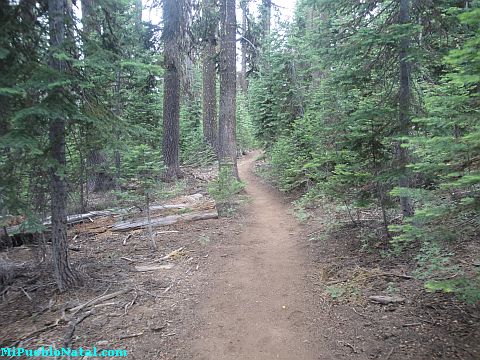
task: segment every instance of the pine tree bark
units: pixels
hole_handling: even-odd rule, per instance
[[[113,110],[114,115],[118,117],[121,116],[122,110],[122,101],[120,92],[122,87],[122,76],[120,66],[116,69],[116,78],[115,82],[114,91],[115,104]],[[115,175],[115,188],[118,192],[120,190],[121,168],[121,155],[119,147],[116,147],[114,151]],[[116,139],[116,143],[119,144],[121,135],[119,129],[115,125],[114,131]]]
[[[271,53],[271,43],[269,39],[270,34],[271,30],[271,16],[272,0],[262,0],[261,21],[262,19],[262,37],[261,41],[263,54]],[[267,73],[270,72],[270,63],[267,61],[263,61],[263,68]]]
[[[143,9],[142,0],[135,0],[135,30],[138,35],[140,35],[142,31],[142,13]]]
[[[81,0],[81,7],[82,15],[81,19],[82,25],[82,30],[84,37],[84,38],[88,38],[91,34],[91,33],[95,28],[95,21],[93,20],[94,8],[93,0]]]
[[[245,39],[247,35],[247,14],[248,2],[245,0],[243,0],[240,5],[242,10],[242,34],[243,38],[241,42],[241,67],[240,84],[243,94],[247,94],[247,81],[246,77],[247,69],[247,44]]]
[[[399,136],[406,136],[409,134],[410,122],[411,93],[411,86],[410,81],[411,73],[411,69],[407,59],[410,46],[410,38],[407,34],[401,37],[399,47],[399,79],[400,83],[399,94]],[[408,149],[402,146],[402,141],[397,142],[397,157],[400,174],[399,182],[399,186],[405,188],[410,187],[410,180],[407,167],[409,158]],[[399,23],[404,24],[410,23],[410,0],[400,0]],[[401,210],[404,217],[412,216],[414,212],[412,201],[408,196],[400,196],[400,204]]]
[[[203,54],[203,64],[202,68],[203,82],[203,127],[204,139],[216,152],[218,148],[217,141],[217,93],[216,54],[217,39],[216,37],[218,22],[215,15],[215,0],[204,0],[205,18],[208,27]]]
[[[49,134],[51,150],[51,156],[54,163],[52,167],[51,184],[51,208],[52,230],[52,245],[54,273],[58,288],[62,291],[79,284],[79,276],[70,266],[68,254],[67,229],[67,197],[66,182],[62,173],[66,166],[65,143],[65,119],[57,117],[51,120],[49,130]],[[58,51],[64,45],[66,33],[65,26],[65,13],[67,8],[65,0],[48,0],[51,54],[50,63],[51,68],[58,73],[65,72],[65,62],[54,57],[53,52]],[[59,98],[64,89],[57,89],[51,96]]]
[[[87,185],[89,192],[100,192],[107,191],[113,188],[114,182],[112,176],[109,172],[109,161],[104,150],[99,146],[97,145],[89,151],[86,158],[87,166]],[[89,43],[89,39],[94,32],[101,33],[98,25],[94,18],[95,14],[95,5],[94,0],[81,0],[82,17],[83,45],[83,53],[86,60],[92,53],[91,47]],[[87,141],[88,143],[92,135],[92,131],[87,131]]]
[[[222,0],[220,13],[221,17],[221,38],[220,61],[220,98],[219,121],[219,161],[220,167],[227,167],[231,170],[231,174],[238,179],[236,139],[236,17],[235,0]]]
[[[181,74],[181,56],[180,52],[182,37],[182,26],[184,6],[184,0],[164,0],[163,5],[164,29],[163,35],[164,43],[164,65],[165,69],[164,82],[163,121],[163,157],[166,168],[165,181],[174,181],[181,176],[179,157],[179,145],[180,129],[179,125],[180,117],[180,96]]]
[[[262,0],[263,10],[264,14],[263,15],[263,25],[264,37],[268,37],[270,35],[271,27],[271,15],[272,1],[270,0]]]
[[[87,180],[87,184],[89,192],[104,192],[109,190],[113,188],[114,182],[112,177],[109,172],[108,159],[105,153],[102,149],[94,149],[89,152],[86,160],[87,162],[87,167],[90,171],[91,175]]]

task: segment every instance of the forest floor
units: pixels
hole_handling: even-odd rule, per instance
[[[116,348],[128,350],[129,359],[225,360],[232,359],[270,360],[341,359],[480,359],[480,308],[464,304],[447,295],[425,292],[421,281],[410,278],[414,265],[402,258],[392,259],[379,257],[375,250],[364,251],[358,228],[346,224],[333,231],[326,231],[324,219],[332,217],[319,207],[308,221],[298,222],[287,198],[255,174],[257,151],[242,159],[239,166],[241,178],[246,184],[246,199],[231,216],[217,219],[175,224],[155,229],[158,251],[151,250],[146,231],[136,230],[130,233],[115,233],[107,229],[115,220],[107,216],[70,228],[73,263],[80,269],[87,286],[65,293],[56,292],[47,262],[38,265],[38,247],[31,245],[17,247],[0,253],[0,258],[25,269],[0,295],[0,347],[19,346],[34,348],[39,346]],[[369,301],[371,294],[403,298],[401,302],[383,305]],[[190,194],[202,191],[207,184],[197,178],[186,191]],[[478,248],[460,249],[466,262],[478,256]],[[153,266],[154,271],[138,271],[139,266]],[[170,203],[182,201],[181,196]]]

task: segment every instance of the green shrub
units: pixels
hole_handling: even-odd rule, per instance
[[[208,188],[208,192],[215,200],[217,204],[217,208],[222,215],[228,214],[235,210],[234,205],[234,200],[236,196],[244,189],[245,185],[240,181],[232,174],[230,166],[225,165],[221,167],[217,179],[211,182]]]

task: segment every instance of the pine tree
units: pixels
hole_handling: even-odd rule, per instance
[[[244,95],[248,94],[247,93],[247,50],[248,46],[247,41],[247,24],[248,4],[249,6],[248,0],[241,0],[240,3],[240,7],[242,11],[242,24],[241,29],[242,33],[241,44],[241,64],[240,83],[240,87]]]
[[[409,136],[410,120],[411,94],[411,67],[408,60],[410,45],[409,33],[401,35],[399,49],[399,80],[400,84],[399,91],[399,136]],[[399,142],[397,145],[397,156],[400,173],[399,186],[404,187],[409,187],[410,183],[409,176],[407,172],[406,166],[409,161],[408,150]],[[407,25],[410,21],[410,0],[401,0],[399,4],[399,25]],[[408,217],[413,215],[413,206],[411,200],[406,196],[400,196],[400,203],[403,216]]]
[[[203,131],[205,140],[213,149],[217,150],[217,73],[216,69],[217,59],[217,43],[218,21],[218,16],[216,6],[214,0],[203,0],[204,19],[205,27],[203,57],[202,59],[203,63]]]
[[[180,103],[181,77],[182,68],[181,55],[182,30],[184,26],[185,17],[183,0],[165,0],[163,3],[163,9],[164,27],[162,36],[164,41],[164,61],[165,73],[164,77],[163,130],[163,156],[166,167],[165,179],[169,181],[174,180],[181,176],[179,160]]]
[[[50,137],[51,154],[53,162],[51,180],[51,194],[52,244],[54,271],[57,284],[60,290],[65,290],[79,284],[80,279],[78,275],[72,268],[69,262],[68,251],[67,231],[66,227],[67,217],[67,191],[64,173],[66,164],[65,147],[65,131],[66,121],[60,113],[51,120],[49,129]],[[50,37],[50,66],[60,81],[66,68],[66,64],[64,60],[59,59],[61,53],[66,42],[65,24],[66,20],[66,5],[65,0],[49,0],[48,2]],[[53,100],[62,103],[64,94],[67,90],[61,86],[57,86],[50,95]]]
[[[235,0],[222,0],[220,10],[220,96],[218,150],[219,154],[219,163],[221,168],[228,168],[234,179],[238,179],[236,139],[236,13]]]
[[[86,157],[86,165],[91,171],[87,180],[89,190],[93,192],[106,191],[112,188],[113,183],[112,178],[108,172],[109,165],[107,155],[98,142],[93,149],[91,149]],[[90,56],[92,51],[90,42],[94,32],[100,33],[99,27],[94,18],[96,9],[95,4],[92,0],[81,0],[82,17],[83,43],[84,45],[83,52],[85,59]]]

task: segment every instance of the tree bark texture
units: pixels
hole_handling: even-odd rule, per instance
[[[237,165],[236,150],[236,17],[235,0],[222,0],[221,5],[221,38],[220,61],[220,98],[219,121],[219,162],[221,167],[227,166],[231,168],[232,174],[235,178],[239,179]]]
[[[87,165],[87,187],[89,192],[100,192],[107,191],[113,188],[114,184],[113,178],[109,171],[109,161],[103,149],[97,144],[88,153],[86,157]],[[91,47],[88,40],[94,32],[101,33],[98,23],[95,19],[96,14],[95,11],[96,9],[94,0],[82,0],[81,3],[82,14],[83,48],[83,52],[86,59],[92,54]],[[92,129],[88,129],[86,142],[90,142],[89,137],[96,134],[91,134]]]
[[[402,36],[400,40],[399,49],[399,79],[400,83],[399,94],[399,136],[406,136],[409,134],[410,120],[411,94],[410,74],[411,70],[407,59],[410,46],[410,40],[409,36]],[[406,166],[409,160],[408,151],[405,147],[402,147],[402,140],[397,143],[397,152],[398,164],[400,172],[399,187],[410,187],[410,180]],[[399,24],[408,24],[410,21],[410,0],[400,0]],[[403,195],[400,199],[400,205],[403,216],[412,216],[414,212],[413,206],[411,198]]]
[[[164,82],[163,121],[163,156],[166,169],[165,179],[168,181],[174,180],[181,176],[179,160],[179,143],[180,97],[181,75],[181,56],[180,52],[182,37],[183,6],[184,0],[164,0],[163,4],[164,24],[164,30],[163,34],[164,44],[164,65],[165,69]]]
[[[81,19],[82,25],[82,31],[84,35],[84,38],[88,38],[91,34],[92,31],[95,27],[95,23],[93,20],[94,9],[93,6],[93,0],[81,0],[81,9],[82,15]]]
[[[79,283],[79,277],[70,266],[68,254],[67,229],[67,193],[66,184],[63,173],[66,165],[65,144],[65,131],[66,121],[62,118],[58,117],[51,120],[49,132],[51,151],[51,156],[54,163],[52,167],[51,180],[51,207],[52,229],[52,245],[54,273],[58,288],[63,291],[76,285]],[[64,44],[66,35],[65,24],[65,19],[67,7],[65,0],[49,0],[48,2],[50,33],[50,45],[51,49],[50,65],[57,73],[61,73],[65,71],[65,62],[54,57],[53,52],[58,51]],[[65,89],[58,89],[51,95],[56,97]]]
[[[112,176],[109,172],[108,159],[104,151],[100,149],[94,149],[89,152],[87,159],[87,166],[89,170],[87,173],[92,174],[88,177],[87,184],[89,192],[102,192],[110,190],[114,187],[114,180]]]
[[[142,0],[135,0],[135,30],[138,36],[139,35],[140,37],[142,30],[142,13],[143,9]]]
[[[245,95],[247,92],[247,81],[246,77],[247,69],[247,44],[245,39],[247,35],[247,12],[248,4],[245,0],[241,2],[242,16],[242,34],[243,38],[241,42],[241,64],[240,87]]]
[[[205,17],[207,25],[207,31],[203,53],[203,126],[203,131],[205,140],[216,152],[218,148],[217,141],[217,94],[216,83],[217,85],[216,62],[217,30],[218,22],[215,15],[215,0],[204,0]]]
[[[122,101],[121,97],[122,79],[122,75],[120,65],[116,72],[116,79],[114,88],[115,100],[115,105],[113,109],[114,115],[118,117],[122,114]],[[115,187],[118,191],[120,189],[121,167],[121,155],[118,146],[114,151],[115,175]],[[116,127],[114,131],[116,138],[117,144],[121,143],[120,142],[120,130]]]
[[[271,15],[272,1],[270,0],[262,0],[263,10],[264,11],[263,18],[263,25],[264,37],[268,37],[270,35],[271,27]]]

